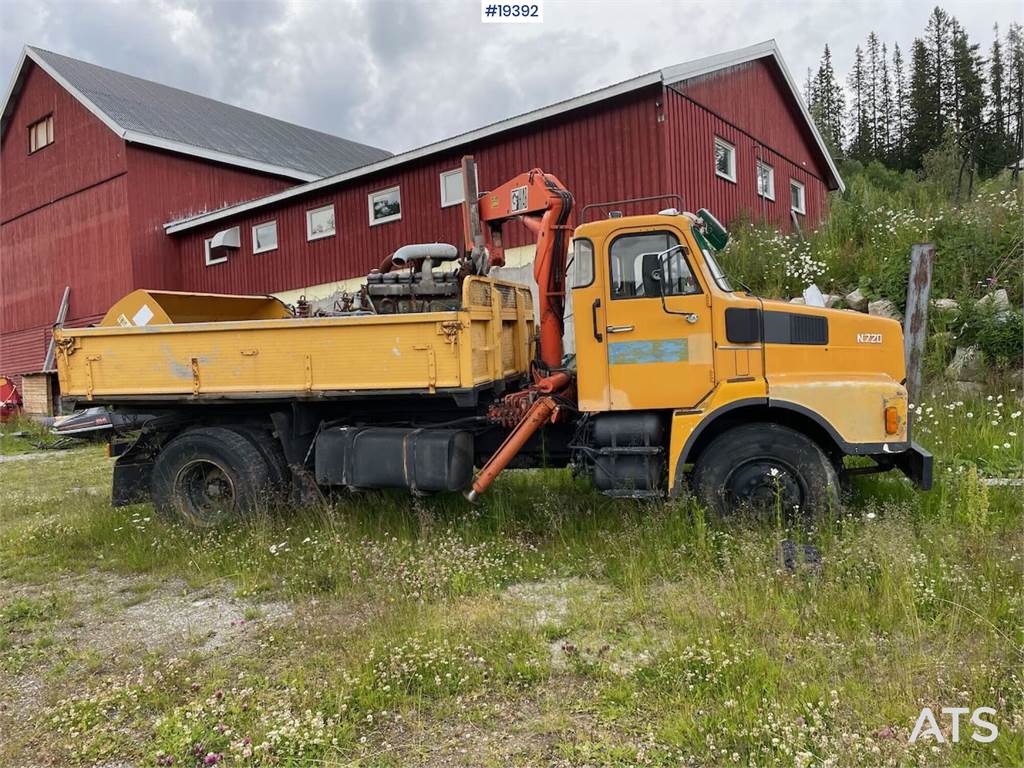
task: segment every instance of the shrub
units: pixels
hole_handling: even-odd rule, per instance
[[[1024,316],[1020,311],[1011,310],[1000,313],[992,306],[983,306],[975,302],[965,302],[961,307],[954,327],[959,329],[957,340],[960,345],[977,345],[992,364],[1001,368],[1020,367],[1024,362]]]
[[[1024,291],[1024,281],[1019,266],[1024,255],[1024,242],[1020,233],[1021,190],[1005,175],[978,185],[971,200],[958,207],[949,202],[946,188],[936,180],[918,179],[910,172],[898,173],[876,162],[869,165],[848,164],[842,169],[847,183],[846,191],[831,198],[829,217],[818,230],[809,233],[784,235],[768,226],[743,220],[731,224],[732,239],[722,259],[728,273],[761,295],[784,298],[798,294],[813,281],[824,291],[839,294],[859,287],[871,298],[888,298],[904,308],[911,245],[918,242],[935,242],[937,250],[932,296],[971,297],[996,284],[1007,288],[1013,300],[1019,302]]]

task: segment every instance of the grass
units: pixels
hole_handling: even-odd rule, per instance
[[[35,421],[27,418],[17,418],[0,425],[0,456],[28,453],[44,449],[57,443],[59,438]]]
[[[275,512],[230,528],[198,533],[162,521],[145,505],[116,510],[109,508],[110,463],[93,447],[3,465],[0,511],[0,650],[15,661],[0,667],[0,686],[43,691],[21,708],[17,727],[0,712],[0,764],[257,765],[693,765],[708,766],[1017,765],[1024,756],[1024,522],[1020,487],[986,484],[989,478],[1022,478],[1021,393],[1007,389],[980,398],[938,393],[916,407],[917,438],[937,454],[937,486],[923,495],[893,475],[857,480],[855,497],[842,514],[789,529],[763,520],[711,518],[691,500],[646,505],[608,500],[562,471],[509,472],[477,508],[454,496],[415,500],[398,493],[343,497],[325,508]],[[129,643],[139,611],[182,595],[185,612],[198,596],[223,593],[236,603],[238,630],[230,643],[210,648],[196,641],[146,651]],[[915,720],[923,706],[993,706],[1000,735],[991,745],[973,741],[965,718],[961,743],[907,742]],[[812,543],[822,552],[822,566],[788,572],[778,563],[777,544],[783,538]],[[88,643],[107,612],[128,646]],[[100,590],[80,585],[102,576]]]

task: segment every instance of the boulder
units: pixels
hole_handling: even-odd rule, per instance
[[[954,381],[953,384],[954,388],[960,393],[968,395],[980,394],[986,391],[986,385],[980,382],[966,381]]]
[[[805,299],[801,297],[795,297],[790,299],[789,303],[799,305],[805,305]]]
[[[825,305],[824,297],[817,285],[812,283],[803,291],[802,295],[804,302],[807,306],[824,307]]]
[[[940,298],[932,300],[931,305],[937,310],[941,312],[956,313],[959,309],[960,306],[958,301],[948,298]]]
[[[866,312],[868,309],[868,299],[859,288],[846,295],[845,300],[846,303],[849,308],[861,312]]]
[[[889,318],[897,320],[901,320],[902,316],[894,302],[887,299],[878,299],[880,300],[870,302],[868,306],[868,313],[872,315]]]
[[[826,308],[834,308],[839,304],[843,297],[837,294],[823,294],[824,304]]]
[[[957,347],[952,361],[946,369],[946,376],[955,381],[981,383],[986,381],[988,372],[987,371],[983,354],[977,346],[970,346],[966,347]]]
[[[1004,289],[999,289],[992,293],[987,294],[978,301],[978,306],[986,309],[990,307],[992,308],[997,319],[1005,319],[1009,312],[1011,307],[1007,291]]]

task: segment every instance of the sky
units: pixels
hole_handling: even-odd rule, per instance
[[[831,46],[837,71],[845,78],[855,47],[872,30],[907,51],[914,37],[921,35],[934,2],[900,2],[896,0],[760,0],[697,2],[590,0],[544,0],[544,21],[539,24],[481,24],[479,0],[333,0],[200,1],[194,0],[143,0],[108,2],[85,0],[0,0],[0,77],[11,78],[23,45],[29,44],[184,89],[299,124],[399,152],[676,63],[775,38],[795,78],[802,84],[808,67],[816,67],[825,43]],[[1010,21],[1022,21],[1024,3],[986,0],[948,0],[940,5],[961,20],[971,37],[987,51],[996,22],[1004,30]]]

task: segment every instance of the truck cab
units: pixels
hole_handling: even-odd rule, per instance
[[[592,446],[576,455],[601,490],[616,495],[642,496],[666,489],[675,496],[683,491],[691,467],[693,490],[715,506],[734,506],[737,501],[776,503],[781,498],[787,506],[820,507],[835,503],[839,472],[900,468],[921,486],[930,485],[930,456],[911,441],[901,327],[896,321],[857,313],[767,300],[734,288],[726,277],[712,241],[722,247],[729,236],[707,211],[696,215],[672,210],[653,215],[614,217],[581,225],[574,232],[571,294],[574,322],[578,407],[590,421]],[[844,456],[871,456],[875,463],[853,471],[844,467]]]

